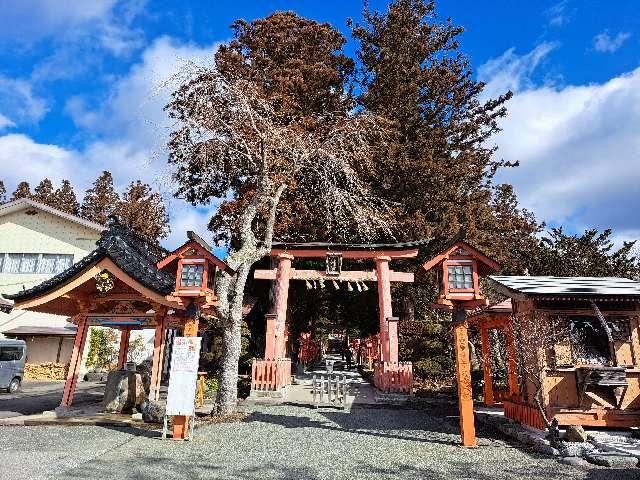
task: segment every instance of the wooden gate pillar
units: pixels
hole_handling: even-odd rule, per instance
[[[480,328],[483,361],[484,383],[484,401],[485,405],[490,406],[494,405],[493,383],[491,367],[491,350],[489,340],[488,330],[485,326]]]
[[[283,358],[286,356],[285,333],[286,319],[288,303],[288,293],[292,261],[294,257],[290,254],[278,254],[278,265],[276,275],[276,292],[274,309],[275,317],[274,333],[275,335],[275,347],[274,358]]]
[[[466,312],[463,310],[457,310],[453,312],[454,320],[454,341],[456,361],[457,386],[458,392],[460,419],[460,423],[463,447],[473,447],[477,446],[475,432],[472,389],[471,376],[471,369],[469,352],[468,329],[466,318]]]
[[[121,331],[119,347],[118,363],[117,366],[118,370],[122,370],[127,360],[128,349],[129,347],[130,335],[131,327],[125,326],[120,329]]]
[[[78,320],[75,340],[64,389],[63,397],[61,402],[61,406],[67,407],[72,404],[80,368],[82,361],[83,354],[89,323],[86,315],[81,315]]]
[[[160,387],[162,372],[162,367],[164,355],[166,327],[166,322],[165,313],[163,312],[156,315],[156,324],[154,340],[154,350],[152,367],[150,391],[149,399],[157,401],[160,395]]]
[[[277,354],[278,350],[277,348],[276,325],[276,314],[266,314],[265,317],[266,324],[265,343],[265,354],[264,356],[265,360],[273,360],[277,358]]]
[[[376,266],[377,282],[379,306],[379,315],[381,354],[380,360],[384,362],[390,362],[389,340],[387,336],[387,319],[393,316],[392,312],[391,293],[390,274],[389,263],[391,259],[387,256],[379,256],[375,258]]]

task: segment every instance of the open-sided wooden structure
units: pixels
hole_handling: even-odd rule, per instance
[[[386,392],[411,393],[413,381],[412,365],[408,362],[400,362],[398,356],[398,318],[393,316],[391,300],[391,282],[414,282],[414,273],[393,271],[389,266],[393,260],[417,258],[420,246],[427,245],[428,241],[388,244],[283,243],[274,243],[270,256],[277,262],[276,268],[268,270],[255,270],[255,279],[275,280],[275,300],[273,314],[266,315],[266,333],[265,358],[254,360],[252,371],[252,390],[278,391],[287,386],[290,380],[291,364],[286,355],[286,342],[285,331],[289,280],[302,280],[328,284],[377,282],[379,305],[379,355],[374,367],[374,376],[376,387]],[[325,270],[298,270],[292,266],[294,259],[306,259],[310,258],[325,259]],[[347,270],[342,268],[343,260],[356,260],[371,261],[375,266],[370,270]]]
[[[548,421],[555,418],[560,425],[577,425],[605,427],[627,427],[640,425],[640,283],[619,278],[492,276],[496,289],[510,298],[514,309],[488,309],[473,316],[473,321],[482,331],[494,328],[503,328],[506,333],[509,363],[509,395],[503,401],[506,416],[537,428],[544,428],[543,419],[536,404],[536,393],[540,387],[539,398]],[[489,348],[488,339],[483,335],[483,352]],[[491,385],[491,371],[484,371]],[[491,394],[485,391],[485,398],[491,402]]]
[[[123,368],[126,361],[130,332],[135,329],[155,328],[155,335],[150,397],[157,400],[159,393],[166,327],[182,328],[184,336],[197,336],[199,311],[214,311],[217,301],[213,279],[220,270],[231,273],[226,264],[214,256],[205,242],[192,232],[188,233],[188,241],[173,253],[153,252],[153,248],[132,232],[114,220],[98,242],[95,250],[65,271],[30,289],[8,296],[14,303],[14,308],[69,316],[78,327],[61,405],[68,406],[72,404],[89,325],[117,328],[121,333],[118,361],[118,369]],[[186,419],[175,417],[174,422],[174,437],[183,438],[186,430]]]
[[[467,312],[488,303],[480,290],[479,277],[496,271],[500,268],[496,262],[469,244],[461,240],[453,240],[441,252],[422,265],[425,271],[436,269],[439,286],[439,295],[434,307],[452,311],[453,319],[453,330],[457,385],[462,443],[464,447],[475,447],[476,443],[471,376],[471,369],[469,349]]]

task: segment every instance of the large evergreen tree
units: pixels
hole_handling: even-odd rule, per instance
[[[129,227],[148,241],[153,244],[158,244],[159,240],[168,236],[170,232],[169,220],[165,205],[161,195],[153,191],[149,185],[138,180],[130,184],[119,202],[115,211],[121,222]]]
[[[103,225],[107,225],[107,220],[115,211],[120,200],[119,194],[115,191],[112,174],[108,171],[103,171],[101,175],[96,179],[91,188],[87,189],[82,203],[81,210],[81,214],[84,218]]]
[[[17,200],[23,198],[31,198],[32,194],[31,192],[29,183],[25,181],[21,181],[17,186],[16,190],[12,194],[11,200]]]
[[[54,190],[52,182],[49,178],[45,178],[35,187],[34,192],[31,198],[36,201],[43,204],[53,206],[55,202],[54,197]]]
[[[65,179],[62,182],[60,187],[53,193],[53,206],[61,210],[74,215],[78,215],[79,213],[80,206],[70,181]]]

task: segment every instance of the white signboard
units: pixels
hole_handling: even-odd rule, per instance
[[[172,416],[177,415],[192,416],[195,412],[195,400],[197,384],[197,375],[199,363],[201,344],[201,337],[176,337],[173,344],[171,362],[170,376],[166,408],[166,415]]]

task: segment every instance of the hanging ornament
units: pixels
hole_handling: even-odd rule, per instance
[[[359,292],[362,292],[362,288],[360,282],[356,282],[356,285]]]
[[[339,284],[335,281],[337,280],[332,280],[332,284],[333,284],[335,290],[339,290]]]
[[[311,283],[307,280],[305,280],[305,284],[307,289],[308,290],[312,289],[312,287]]]
[[[316,281],[314,280],[311,281],[311,282],[313,286],[313,289],[316,289],[317,287]]]
[[[114,286],[114,281],[112,275],[108,271],[104,270],[95,276],[96,286],[97,290],[102,293],[106,293],[111,290]]]
[[[347,290],[350,292],[354,291],[353,287],[350,282],[347,282]]]
[[[323,289],[325,288],[325,283],[323,278],[320,278],[319,280],[320,288]]]
[[[362,285],[363,291],[368,291],[369,289],[369,288],[364,281],[363,283],[362,281]]]

